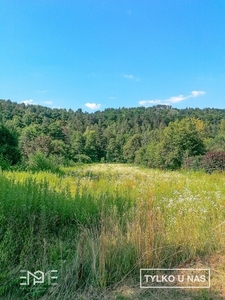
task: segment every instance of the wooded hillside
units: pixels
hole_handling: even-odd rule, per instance
[[[29,165],[38,153],[40,160],[50,158],[54,163],[69,164],[75,162],[114,162],[135,163],[163,169],[180,169],[186,162],[190,163],[190,158],[202,156],[209,152],[225,151],[225,109],[219,109],[207,108],[203,109],[195,108],[177,109],[170,106],[162,105],[146,108],[142,107],[114,109],[110,108],[92,113],[82,112],[81,108],[76,111],[44,107],[39,105],[26,105],[0,99],[0,164],[2,168],[14,164]]]

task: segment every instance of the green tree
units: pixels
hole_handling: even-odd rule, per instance
[[[183,159],[193,156],[200,155],[205,153],[205,146],[201,135],[204,125],[202,121],[192,118],[185,118],[180,121],[171,122],[168,127],[164,129],[164,135],[163,139],[159,144],[158,153],[160,157],[160,161],[158,161],[159,166],[170,169],[179,169],[183,163]]]
[[[220,123],[220,132],[221,134],[225,134],[225,119],[222,119]]]
[[[221,134],[215,135],[217,136],[213,139],[212,139],[207,148],[208,148],[209,151],[225,151],[225,134],[219,133]]]
[[[98,160],[98,147],[97,143],[96,134],[94,130],[86,130],[85,134],[84,132],[85,139],[86,137],[85,144],[85,148],[84,146],[85,154],[91,158],[92,162],[97,162]]]
[[[70,150],[69,148],[71,160],[72,158],[73,160],[76,155],[84,154],[85,150],[84,148],[85,146],[85,139],[82,133],[78,131],[75,131],[72,136],[70,144]]]
[[[160,143],[158,143],[154,141],[154,142],[149,143],[149,144],[142,147],[136,152],[135,159],[135,163],[147,166],[150,168],[163,168],[160,156]]]
[[[140,134],[136,134],[130,138],[124,146],[123,149],[123,156],[126,162],[131,163],[133,163],[135,159],[135,153],[140,149],[141,145],[141,136]]]
[[[26,127],[23,129],[21,134],[19,138],[19,147],[21,151],[21,152],[26,159],[32,152],[31,142],[38,136],[38,129],[36,125],[32,125],[27,127]]]
[[[67,154],[68,152],[67,145],[61,140],[51,140],[50,138],[49,153],[60,156],[65,157],[69,154]]]
[[[48,130],[49,128],[49,133],[52,138],[54,139],[61,140],[65,141],[65,135],[63,131],[63,127],[60,121],[56,121],[50,124]]]
[[[20,154],[18,146],[18,142],[16,136],[11,133],[5,126],[1,125],[0,126],[0,163],[2,167],[6,166],[7,164],[11,164],[13,165],[19,162],[20,158]]]
[[[52,138],[48,135],[40,134],[38,129],[37,126],[31,125],[23,130],[19,140],[19,145],[25,159],[27,159],[30,155],[36,153],[34,152],[40,151],[47,155],[51,155],[49,154],[52,153],[52,147],[51,142],[52,144]]]
[[[123,162],[122,158],[123,156],[123,151],[122,147],[121,138],[120,136],[115,136],[117,137],[111,137],[109,140],[106,150],[106,160],[109,162]]]

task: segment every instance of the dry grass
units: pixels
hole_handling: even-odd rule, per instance
[[[37,268],[40,260],[46,269],[54,264],[61,267],[60,280],[58,286],[45,295],[31,298],[44,300],[89,299],[115,299],[119,300],[152,299],[200,299],[205,300],[225,298],[224,278],[225,218],[225,174],[214,174],[171,172],[143,169],[138,167],[121,165],[98,164],[63,169],[65,176],[42,172],[34,174],[23,172],[6,172],[0,175],[9,182],[7,189],[3,184],[0,195],[8,206],[0,213],[1,221],[5,227],[4,219],[10,218],[12,231],[6,234],[16,234],[13,230],[21,227],[29,238],[29,244],[25,245],[22,231],[18,240],[18,249],[23,248],[23,256],[17,256],[21,264],[22,258]],[[186,267],[210,267],[212,275],[210,290],[192,291],[188,290],[142,290],[139,286],[139,268]],[[28,257],[30,246],[34,241],[42,251],[36,258]],[[23,227],[24,220],[18,216],[18,211],[24,212],[21,207],[28,212],[27,218],[30,229]],[[34,211],[28,207],[34,207],[40,214],[41,225],[39,229],[36,224],[37,215],[32,215]],[[1,247],[2,258],[7,262],[6,248]],[[12,237],[8,236],[3,245],[10,245]]]

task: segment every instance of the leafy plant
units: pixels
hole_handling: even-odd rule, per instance
[[[8,164],[11,165],[16,164],[20,159],[20,153],[18,147],[18,142],[16,136],[9,131],[5,126],[1,125],[0,126],[0,163],[4,169]]]
[[[39,151],[38,150],[35,154],[31,154],[29,157],[28,163],[28,169],[32,171],[50,171],[54,173],[55,172],[59,172],[58,158],[57,157],[52,155],[48,156],[45,154]]]
[[[211,173],[214,171],[225,171],[225,151],[210,151],[212,152],[208,152],[203,156],[202,157],[201,162],[201,166],[207,173]]]

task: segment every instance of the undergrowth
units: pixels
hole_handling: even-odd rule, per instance
[[[139,284],[139,268],[169,268],[178,266],[190,258],[211,253],[224,247],[224,234],[222,225],[225,219],[225,204],[223,196],[225,193],[224,174],[216,174],[163,172],[118,165],[95,165],[86,167],[64,168],[61,175],[44,172],[35,173],[21,172],[0,172],[0,299],[75,299],[86,291],[96,293],[119,285],[127,280],[132,280],[133,284]],[[46,283],[42,285],[21,286],[20,270],[41,271],[58,270],[57,286],[50,286]]]

